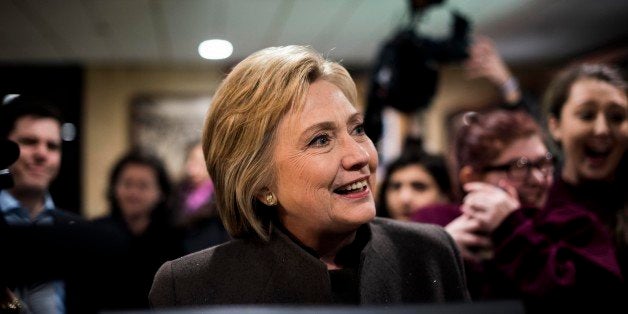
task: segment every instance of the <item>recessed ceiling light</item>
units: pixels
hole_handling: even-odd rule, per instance
[[[233,53],[233,48],[232,44],[228,41],[220,39],[212,39],[204,41],[199,45],[198,50],[199,54],[205,59],[216,60],[225,59],[229,57]]]
[[[7,104],[16,98],[20,97],[20,94],[7,94],[3,97],[2,102],[2,104]]]

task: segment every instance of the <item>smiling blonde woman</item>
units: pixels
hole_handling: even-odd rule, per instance
[[[364,132],[362,115],[356,108],[356,88],[348,72],[338,63],[326,61],[320,54],[306,47],[290,46],[264,49],[248,57],[234,68],[217,91],[205,122],[203,148],[209,173],[215,181],[217,207],[228,231],[234,237],[233,241],[165,263],[156,275],[150,295],[153,307],[192,306],[218,304],[334,304],[374,304],[461,301],[468,298],[461,258],[452,239],[440,227],[399,222],[377,218],[372,189],[375,184],[378,160],[374,145]]]

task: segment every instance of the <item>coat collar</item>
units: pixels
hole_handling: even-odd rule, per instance
[[[375,303],[389,303],[400,302],[393,293],[401,286],[402,278],[397,270],[398,266],[392,263],[397,260],[398,253],[393,250],[398,247],[389,237],[385,236],[383,229],[377,224],[378,218],[376,218],[374,223],[367,224],[368,230],[370,234],[370,238],[362,252],[359,271],[360,277],[360,282],[367,282],[368,284],[360,286],[360,298],[362,304]]]
[[[268,245],[272,254],[272,265],[268,275],[267,283],[260,293],[260,303],[264,303],[270,300],[290,302],[295,300],[283,300],[282,296],[299,296],[303,298],[299,303],[312,304],[323,303],[328,304],[332,302],[331,285],[326,265],[315,256],[308,252],[277,227],[270,226],[271,236]],[[366,242],[360,254],[358,269],[361,284],[360,289],[361,303],[388,303],[396,301],[392,293],[402,280],[391,261],[398,255],[394,250],[396,246],[389,238],[385,236],[381,227],[373,223],[368,223],[360,227],[360,237],[364,237]]]

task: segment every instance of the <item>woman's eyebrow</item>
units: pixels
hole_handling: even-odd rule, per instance
[[[332,130],[336,128],[336,124],[334,122],[328,121],[324,121],[322,122],[316,123],[310,126],[303,131],[302,130],[300,138],[303,139],[309,137],[311,133],[312,134],[322,130]]]

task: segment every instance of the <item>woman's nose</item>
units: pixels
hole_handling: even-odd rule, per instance
[[[601,114],[599,114],[596,118],[594,122],[594,134],[597,135],[604,135],[609,133],[610,131],[609,125],[607,120],[605,116]]]
[[[402,187],[399,194],[399,198],[401,202],[405,205],[410,203],[412,199],[412,195],[413,193],[411,189],[406,187]]]
[[[345,151],[342,162],[343,167],[348,170],[358,170],[368,165],[368,163],[370,156],[366,149],[358,142],[352,137],[351,137],[345,141]]]
[[[542,183],[546,181],[548,177],[548,174],[544,172],[540,169],[536,167],[530,167],[530,172],[527,179],[529,183],[541,184]]]

